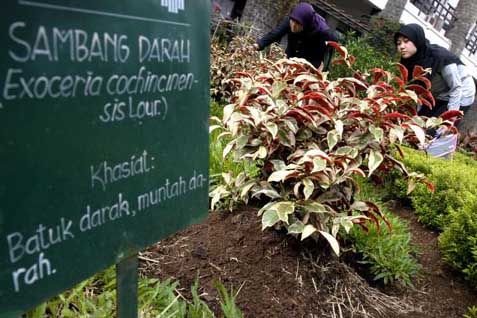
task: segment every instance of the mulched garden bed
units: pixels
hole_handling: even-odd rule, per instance
[[[437,242],[437,234],[424,228],[417,223],[411,211],[399,207],[394,212],[409,221],[413,236],[413,242],[423,252],[418,256],[426,274],[416,281],[415,288],[403,288],[388,286],[372,286],[355,272],[352,267],[332,256],[326,245],[320,247],[313,243],[303,244],[296,239],[276,231],[261,231],[261,225],[254,209],[230,213],[211,213],[202,223],[194,225],[155,245],[140,255],[142,273],[150,277],[157,277],[163,279],[172,278],[180,281],[179,293],[190,299],[190,287],[199,274],[201,296],[218,315],[218,295],[212,284],[218,280],[238,294],[236,301],[246,318],[297,317],[317,318],[322,317],[421,317],[425,318],[452,317],[461,317],[469,305],[477,305],[477,294],[455,273],[445,266],[440,258]]]

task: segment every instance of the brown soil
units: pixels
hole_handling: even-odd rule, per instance
[[[274,317],[287,318],[304,317],[308,318],[329,317],[421,317],[425,318],[452,317],[461,317],[468,306],[477,304],[477,294],[442,263],[437,246],[436,234],[425,229],[418,224],[410,211],[401,208],[396,212],[410,222],[414,242],[422,252],[419,259],[427,275],[417,280],[415,289],[391,287],[373,288],[347,265],[332,256],[326,245],[303,245],[293,238],[277,231],[261,231],[260,222],[254,209],[233,213],[212,213],[201,223],[195,225],[152,247],[140,256],[142,272],[149,276],[164,279],[171,277],[180,281],[180,292],[185,298],[190,298],[190,287],[199,273],[201,296],[214,310],[219,318],[218,295],[213,285],[216,280],[238,293],[236,301],[246,318],[267,318]]]

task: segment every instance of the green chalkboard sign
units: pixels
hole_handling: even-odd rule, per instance
[[[209,17],[210,0],[6,0],[0,12],[0,236],[0,317],[14,317],[78,282],[204,217],[207,212],[208,196]]]

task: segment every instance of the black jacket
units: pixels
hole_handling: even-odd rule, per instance
[[[319,67],[325,56],[325,52],[331,52],[331,46],[326,46],[325,41],[338,41],[335,35],[331,30],[314,32],[308,32],[304,31],[297,33],[292,33],[289,22],[289,18],[287,15],[279,25],[267,34],[257,41],[260,50],[275,42],[279,42],[284,35],[288,34],[288,44],[286,50],[286,54],[288,58],[295,57],[304,58],[316,67]]]

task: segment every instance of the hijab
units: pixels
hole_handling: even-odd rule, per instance
[[[309,3],[301,2],[291,11],[290,18],[291,18],[303,25],[305,31],[309,32],[313,32],[328,31],[329,27],[326,23],[325,19],[315,12],[314,8]]]
[[[435,44],[431,44],[425,37],[425,33],[422,27],[417,24],[409,24],[401,27],[399,31],[394,36],[394,40],[396,44],[399,36],[405,36],[416,46],[417,52],[412,56],[406,59],[401,58],[400,63],[406,67],[408,71],[408,79],[409,81],[412,77],[414,66],[419,65],[425,68],[432,68],[433,74],[441,71],[444,66],[451,64],[463,64],[457,56],[445,48]],[[432,77],[428,73],[427,77]]]

